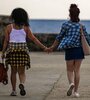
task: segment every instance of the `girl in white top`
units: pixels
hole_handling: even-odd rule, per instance
[[[24,86],[25,80],[25,65],[27,69],[30,68],[30,58],[28,52],[29,54],[29,51],[27,47],[26,41],[26,37],[30,38],[34,43],[40,47],[45,51],[47,50],[47,47],[44,46],[32,33],[29,26],[29,22],[27,21],[29,21],[27,12],[23,9],[21,8],[17,8],[13,10],[10,17],[11,17],[13,23],[8,25],[7,26],[5,32],[5,37],[3,47],[2,54],[2,58],[6,58],[5,62],[7,67],[9,63],[11,67],[11,79],[12,91],[10,95],[12,96],[16,96],[16,73],[18,72],[20,83],[19,85],[20,93],[23,97],[26,93]],[[5,50],[6,52],[6,57],[4,56],[5,54]],[[5,48],[8,47],[7,49]]]
[[[19,29],[18,30],[12,27],[14,26],[11,24],[12,29],[10,34],[10,38],[9,42],[12,43],[10,42],[19,43],[26,43],[26,33],[24,29],[25,28]]]

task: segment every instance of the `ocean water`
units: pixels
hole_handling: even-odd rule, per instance
[[[66,21],[67,20],[48,20],[44,19],[46,20],[40,19],[36,20],[38,19],[32,19],[29,21],[32,32],[35,33],[49,34],[56,34],[60,32],[61,27],[62,23]],[[86,27],[87,32],[90,34],[90,20],[81,20],[81,23],[85,25]]]

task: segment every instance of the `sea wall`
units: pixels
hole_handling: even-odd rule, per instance
[[[2,47],[5,34],[5,28],[6,26],[9,22],[9,18],[10,17],[1,15],[0,18],[0,50],[2,50]]]

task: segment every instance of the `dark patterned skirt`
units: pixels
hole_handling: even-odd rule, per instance
[[[10,63],[11,66],[18,66],[16,67],[22,66],[26,66],[27,69],[30,68],[30,60],[29,51],[27,47],[27,44],[25,43],[10,43],[7,50],[6,54],[6,58],[5,63],[7,67]]]

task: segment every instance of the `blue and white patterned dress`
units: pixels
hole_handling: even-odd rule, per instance
[[[79,22],[73,22],[69,20],[69,21],[66,22],[62,24],[61,30],[57,37],[56,38],[56,39],[59,43],[58,49],[64,49],[65,51],[65,59],[68,60],[79,59],[83,59],[84,57],[84,55],[81,42],[81,36],[80,29],[81,27]],[[83,24],[83,28],[84,34],[89,44],[90,44],[90,37],[88,33],[87,34],[86,29],[84,25]]]
[[[76,22],[68,21],[64,23],[63,22],[60,33],[59,34],[56,38],[56,40],[60,42],[59,47],[58,45],[58,49],[64,49],[76,47],[81,47],[82,46],[81,41],[80,37],[81,39],[80,27],[80,23]],[[90,37],[88,33],[87,34],[86,29],[84,25],[83,26],[83,30],[86,38],[89,44],[90,44]]]

